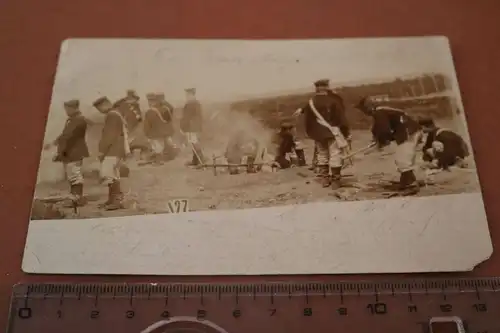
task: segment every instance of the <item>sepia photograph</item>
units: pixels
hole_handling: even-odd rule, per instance
[[[59,251],[43,245],[42,233],[62,238],[62,225],[73,238],[81,237],[77,229],[110,225],[121,228],[130,223],[141,225],[139,234],[165,232],[171,236],[184,234],[183,241],[176,249],[199,246],[184,229],[188,221],[211,229],[209,237],[204,230],[203,249],[216,252],[211,245],[223,246],[220,237],[250,237],[242,234],[234,236],[236,227],[249,221],[287,229],[291,244],[298,236],[292,232],[298,223],[306,234],[308,225],[317,233],[331,234],[319,242],[340,244],[333,237],[358,237],[363,224],[375,229],[373,218],[411,227],[407,230],[386,233],[375,242],[388,242],[397,236],[400,241],[429,233],[429,243],[451,225],[462,233],[459,238],[472,233],[479,243],[473,260],[480,261],[488,256],[491,247],[479,180],[449,44],[445,37],[414,37],[322,40],[188,40],[70,39],[63,43],[55,78],[34,193],[27,247],[33,242],[36,251]],[[212,223],[232,224],[233,232],[216,230]],[[422,264],[422,270],[441,270],[439,264]],[[295,215],[296,222],[285,222],[284,212]],[[422,227],[438,218],[436,229]],[[301,273],[286,263],[284,272]],[[406,271],[397,265],[380,270]],[[148,229],[152,222],[170,226]],[[316,223],[329,224],[329,230],[320,230]],[[266,274],[266,269],[257,267],[253,273]],[[249,247],[256,248],[260,243],[247,240]],[[281,247],[261,254],[266,258]],[[407,251],[394,247],[382,251]],[[124,273],[140,273],[121,267]],[[365,272],[362,264],[354,270]],[[251,238],[259,238],[260,233],[252,233]]]

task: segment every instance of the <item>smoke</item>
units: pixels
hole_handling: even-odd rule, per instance
[[[256,139],[262,146],[272,150],[272,144],[275,133],[273,130],[267,127],[254,117],[247,112],[231,110],[228,106],[206,108],[205,121],[203,132],[203,145],[207,150],[211,151],[216,155],[221,155],[223,154],[230,139],[238,134],[242,134],[247,138],[252,139]]]

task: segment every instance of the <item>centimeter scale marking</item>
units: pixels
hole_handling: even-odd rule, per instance
[[[500,278],[480,279],[447,279],[399,280],[391,282],[344,282],[324,283],[320,282],[302,283],[285,282],[244,284],[207,284],[201,283],[183,284],[32,284],[15,286],[12,295],[9,333],[34,332],[105,332],[205,332],[210,333],[235,332],[342,332],[346,333],[367,332],[443,333],[447,332],[500,333],[500,292]],[[437,327],[454,327],[440,332]]]

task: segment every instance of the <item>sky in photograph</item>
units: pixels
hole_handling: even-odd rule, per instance
[[[48,132],[54,126],[58,131],[65,121],[62,101],[73,98],[81,99],[82,109],[95,112],[91,106],[93,100],[105,95],[114,100],[123,96],[127,89],[133,88],[143,97],[148,92],[164,92],[168,100],[177,105],[184,101],[184,88],[196,86],[199,99],[205,103],[304,89],[312,89],[312,83],[319,78],[329,78],[333,84],[376,80],[429,72],[438,72],[454,76],[454,71],[447,39],[440,37],[393,38],[283,41],[189,40],[93,39],[73,39],[63,43],[56,76],[49,116]]]

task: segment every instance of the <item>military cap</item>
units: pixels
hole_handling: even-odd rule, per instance
[[[149,93],[145,95],[147,96],[146,97],[148,101],[152,101],[157,100],[158,97],[157,94],[153,93]]]
[[[282,129],[291,129],[295,127],[295,125],[292,121],[286,120],[285,120],[281,122],[280,127]]]
[[[129,89],[128,91],[127,89],[126,95],[127,93],[127,98],[132,98],[138,100],[139,98],[139,97],[136,92],[135,90]]]
[[[105,96],[99,98],[92,103],[93,106],[101,112],[106,112],[112,109],[113,107],[113,105],[109,99]]]
[[[322,79],[315,81],[314,84],[315,87],[329,87],[330,81],[329,83],[329,79]]]
[[[78,108],[80,104],[79,100],[77,99],[70,99],[72,100],[65,101],[64,104],[65,107],[76,108]]]
[[[185,89],[186,93],[188,93],[195,94],[196,92],[196,88],[187,88]]]
[[[157,99],[162,100],[166,99],[165,98],[165,94],[163,93],[156,93],[156,95]]]
[[[424,117],[423,117],[418,120],[419,125],[425,127],[434,127],[435,125],[434,120],[430,117],[426,117],[428,116]]]

